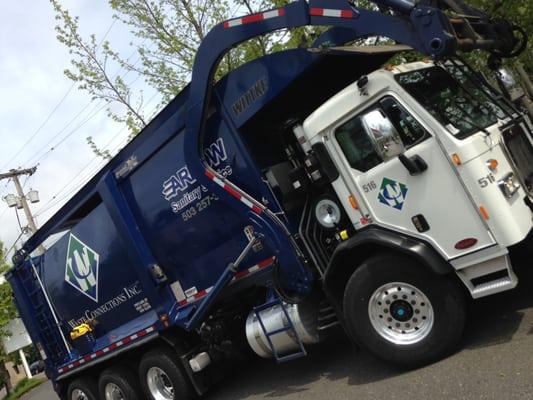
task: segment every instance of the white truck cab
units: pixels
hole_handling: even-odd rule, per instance
[[[416,62],[400,66],[381,69],[361,78],[325,103],[303,122],[304,136],[310,144],[324,143],[340,174],[333,185],[356,230],[374,225],[420,239],[431,245],[452,266],[473,297],[478,298],[513,288],[518,284],[507,252],[509,247],[524,240],[532,230],[533,151],[529,122],[520,116],[487,85],[461,63]]]

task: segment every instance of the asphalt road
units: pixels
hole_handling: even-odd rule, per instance
[[[204,400],[238,400],[278,399],[282,400],[355,399],[359,400],[374,399],[499,399],[533,399],[533,271],[521,277],[521,284],[517,290],[479,301],[472,305],[470,317],[464,341],[457,353],[435,364],[416,370],[406,372],[397,370],[354,348],[341,332],[333,333],[328,342],[308,348],[310,354],[307,358],[277,366],[272,361],[255,360],[232,372],[225,382],[214,387]],[[56,399],[49,384],[45,384],[23,399],[48,400]]]

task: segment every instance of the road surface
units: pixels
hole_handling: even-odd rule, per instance
[[[353,348],[341,332],[334,333],[328,342],[309,348],[309,357],[278,366],[271,361],[255,360],[234,371],[225,382],[214,387],[204,400],[262,400],[277,399],[281,400],[394,399],[477,399],[533,399],[533,273],[521,276],[521,284],[517,290],[477,302],[472,307],[466,335],[460,350],[450,357],[435,364],[413,371],[399,371]],[[50,384],[46,384],[32,392],[24,400],[55,400]]]

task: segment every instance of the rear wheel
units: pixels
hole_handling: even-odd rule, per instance
[[[101,400],[142,400],[141,389],[137,377],[133,371],[124,366],[115,366],[104,371],[101,375],[99,381],[99,391]]]
[[[139,368],[140,379],[143,390],[148,399],[153,400],[172,400],[176,399],[183,400],[193,399],[193,392],[188,379],[182,369],[177,360],[177,355],[166,349],[157,349],[149,352],[143,356]]]
[[[73,380],[69,385],[67,393],[68,395],[68,400],[99,400],[98,391],[98,387],[95,379],[88,377],[83,377]]]
[[[466,316],[466,301],[464,295],[456,283],[447,277],[439,276],[428,271],[409,258],[397,255],[387,254],[369,258],[354,272],[347,285],[344,297],[344,314],[350,332],[358,342],[380,358],[402,366],[411,367],[429,363],[445,356],[455,348],[463,333]]]

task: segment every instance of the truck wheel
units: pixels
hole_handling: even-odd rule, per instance
[[[344,295],[344,315],[349,331],[357,342],[381,359],[405,367],[415,367],[432,362],[447,355],[458,343],[464,330],[466,315],[466,298],[457,284],[447,277],[435,275],[423,268],[411,259],[400,255],[385,254],[368,259],[353,273],[347,285]]]
[[[176,399],[183,400],[188,400],[193,398],[193,392],[188,379],[182,369],[177,360],[177,355],[166,349],[156,349],[145,354],[142,359],[139,367],[140,379],[143,390],[148,399],[153,400],[172,400]]]
[[[97,385],[96,380],[90,377],[84,377],[73,380],[69,385],[67,393],[68,395],[68,400],[99,400],[98,389]]]
[[[99,391],[101,400],[142,400],[140,385],[139,385],[137,376],[128,368],[123,366],[115,366],[104,371],[101,375],[99,381]]]

